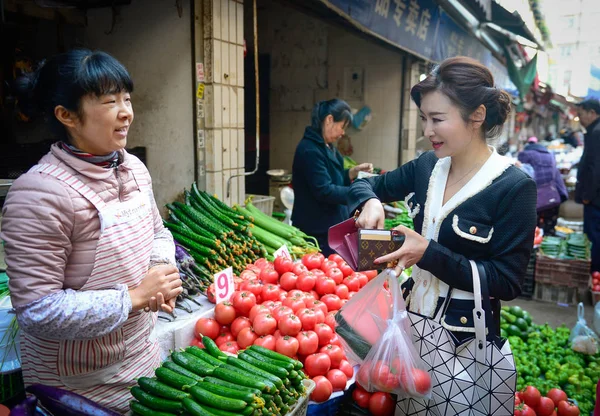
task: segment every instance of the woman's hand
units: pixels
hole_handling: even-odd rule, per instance
[[[356,222],[357,228],[366,229],[383,229],[384,227],[385,212],[382,203],[378,199],[372,198],[365,203],[361,212]]]
[[[132,310],[135,311],[143,309],[150,306],[149,303],[151,297],[156,297],[158,293],[162,294],[164,300],[170,300],[176,298],[183,290],[181,281],[178,269],[172,265],[160,265],[154,267],[149,270],[139,286],[133,289],[129,290],[130,297],[132,302]],[[159,304],[163,305],[164,301]]]
[[[153,312],[157,312],[161,310],[167,313],[172,313],[175,307],[176,302],[176,298],[172,298],[167,301],[164,300],[163,294],[159,292],[157,295],[150,298],[149,305],[146,309]]]
[[[430,242],[418,233],[404,226],[399,226],[393,229],[399,231],[405,236],[405,241],[401,248],[394,252],[390,253],[375,260],[376,264],[388,263],[397,261],[397,264],[395,268],[396,275],[400,275],[404,269],[412,266],[421,260]]]
[[[349,176],[350,180],[353,180],[357,178],[359,172],[363,171],[365,172],[372,173],[373,169],[373,165],[370,163],[363,163],[349,169]]]

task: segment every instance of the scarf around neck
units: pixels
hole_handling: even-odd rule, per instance
[[[107,155],[95,155],[82,151],[76,147],[70,144],[61,141],[59,144],[61,149],[74,156],[80,159],[98,166],[109,169],[110,168],[114,168],[118,166],[120,162],[119,158],[119,154],[116,150]]]

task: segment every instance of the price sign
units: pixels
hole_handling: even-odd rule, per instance
[[[284,257],[285,258],[293,261],[293,259],[289,252],[289,251],[286,245],[284,243],[274,254],[274,258],[280,257]]]
[[[216,302],[217,304],[225,301],[229,301],[232,295],[235,290],[232,267],[226,269],[219,272],[214,275],[215,292]]]

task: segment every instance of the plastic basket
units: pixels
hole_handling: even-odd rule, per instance
[[[582,292],[578,287],[563,286],[541,283],[536,281],[536,285],[533,298],[539,301],[556,303],[566,305],[575,305],[580,301],[583,294],[586,289]]]
[[[526,271],[523,281],[521,285],[521,298],[531,299],[533,297],[535,288],[535,272],[537,255],[536,254],[537,250],[533,250]]]
[[[314,389],[315,389],[316,385],[314,381],[310,379],[306,379],[302,381],[302,382],[306,390],[306,395],[294,405],[286,415],[287,416],[306,416],[307,414],[309,400],[310,396]]]
[[[272,216],[275,198],[274,196],[255,195],[251,194],[247,194],[246,197],[247,201],[250,197],[253,205],[258,209],[267,215]]]
[[[550,285],[581,289],[581,291],[586,289],[588,285],[590,273],[590,260],[573,260],[555,259],[538,254],[535,267],[535,282]]]

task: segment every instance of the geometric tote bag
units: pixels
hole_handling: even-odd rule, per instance
[[[513,357],[509,343],[496,335],[495,322],[492,316],[486,275],[483,267],[471,260],[475,305],[474,313],[475,335],[458,344],[453,334],[441,325],[440,321],[448,305],[451,294],[450,290],[443,305],[434,319],[412,312],[408,313],[411,321],[413,340],[420,355],[429,366],[432,379],[432,399],[401,399],[397,404],[395,416],[451,416],[455,415],[468,416],[512,416],[514,412],[514,399],[517,375]]]

